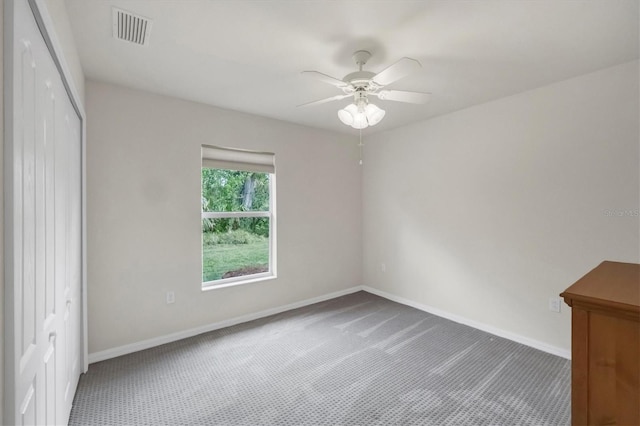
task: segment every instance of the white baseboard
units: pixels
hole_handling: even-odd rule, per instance
[[[297,302],[261,311],[202,326],[146,340],[113,348],[88,354],[89,363],[93,363],[109,359],[161,345],[215,330],[262,318],[279,313],[335,298],[363,290],[362,286],[356,286],[347,289],[304,300]]]
[[[567,359],[571,359],[571,351],[561,348],[507,331],[485,324],[463,317],[426,305],[367,286],[361,286],[362,290],[401,304],[405,305],[463,324],[512,341]]]
[[[504,338],[529,346],[542,351],[568,359],[572,359],[570,351],[488,325],[426,305],[368,286],[356,286],[343,290],[261,311],[198,327],[170,334],[89,354],[89,364],[109,359],[161,345],[215,330],[266,317],[272,315],[357,292],[362,290],[389,300],[421,310],[486,332]]]

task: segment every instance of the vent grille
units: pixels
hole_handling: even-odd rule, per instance
[[[144,46],[148,46],[149,34],[151,29],[152,21],[149,19],[117,8],[113,8],[113,34],[114,38],[128,42]]]

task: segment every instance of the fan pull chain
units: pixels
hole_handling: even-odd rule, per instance
[[[360,158],[359,161],[359,165],[361,166],[363,165],[362,154],[363,149],[362,136],[362,131],[363,130],[359,129],[359,145],[358,143],[359,150],[359,154]]]

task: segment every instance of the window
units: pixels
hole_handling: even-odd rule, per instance
[[[201,197],[202,233],[202,275],[203,289],[240,284],[275,277],[275,177],[274,154],[262,153],[207,146],[202,146]]]

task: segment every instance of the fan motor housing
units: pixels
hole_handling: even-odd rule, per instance
[[[375,76],[375,73],[367,71],[357,71],[352,73],[351,73],[344,77],[343,81],[349,84],[347,87],[342,90],[346,93],[350,93],[353,91],[358,91],[373,92],[378,88],[372,80],[372,77]]]
[[[366,83],[368,84],[371,80],[376,74],[372,72],[368,71],[356,71],[345,76],[343,79],[346,83],[352,84],[355,86],[359,84]]]

